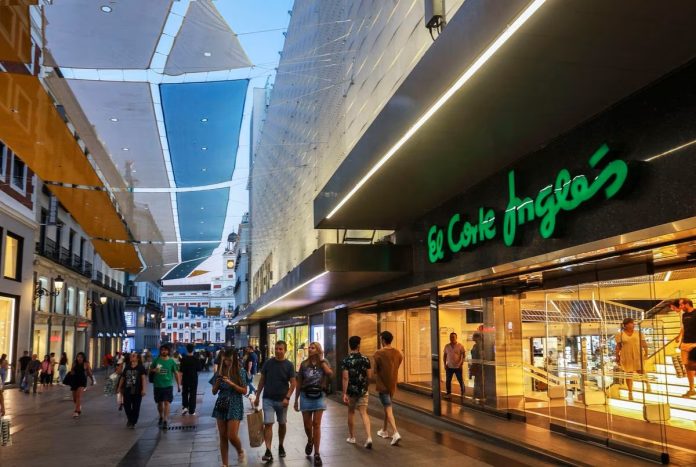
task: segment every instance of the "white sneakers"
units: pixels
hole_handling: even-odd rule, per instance
[[[391,444],[392,446],[396,446],[400,443],[401,437],[399,433],[397,432],[390,436],[387,430],[379,430],[377,431],[377,435],[382,438],[392,438]],[[370,446],[371,448],[371,440],[368,440]],[[366,446],[367,448],[367,442],[366,444],[365,448]]]
[[[350,437],[346,439],[346,442],[350,444],[356,444],[356,439],[354,437]]]
[[[391,444],[393,446],[397,446],[399,443],[401,439],[401,437],[399,433],[398,432],[393,434]]]
[[[373,443],[371,438],[368,438],[365,443],[364,446],[366,449],[372,449],[372,443]]]
[[[384,430],[378,430],[377,433],[378,436],[382,438],[390,438],[388,431]]]
[[[188,411],[189,410],[185,407],[183,407],[182,410],[182,415],[187,415]]]

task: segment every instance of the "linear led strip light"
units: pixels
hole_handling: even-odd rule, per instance
[[[325,271],[303,283],[276,299],[258,309],[257,312],[259,312],[271,306],[277,302],[285,298],[295,292],[324,276],[329,273],[329,271]]]
[[[477,72],[514,34],[521,26],[538,11],[547,0],[534,0],[476,60],[457,80],[407,131],[382,157],[370,170],[352,189],[325,218],[330,219],[395,153],[465,84],[469,80],[474,76]]]

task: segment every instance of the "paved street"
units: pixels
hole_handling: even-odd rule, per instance
[[[5,391],[9,417],[12,421],[12,446],[0,447],[0,466],[11,467],[66,464],[73,466],[220,466],[215,420],[210,417],[214,400],[207,383],[210,373],[203,373],[200,378],[198,396],[200,406],[197,416],[172,416],[171,431],[157,430],[157,414],[150,387],[141,412],[141,420],[134,432],[125,428],[125,414],[118,411],[114,398],[103,396],[102,377],[98,378],[98,385],[88,389],[84,398],[82,418],[76,421],[71,418],[72,406],[67,388],[56,386],[36,395],[25,395],[14,389]],[[326,466],[384,465],[399,466],[504,465],[508,467],[523,465],[544,465],[544,463],[447,430],[434,430],[426,425],[427,420],[401,420],[402,445],[394,448],[375,434],[379,421],[373,417],[374,450],[368,451],[361,447],[364,437],[358,429],[358,445],[346,444],[345,408],[331,400],[323,421],[322,457]],[[312,463],[304,454],[305,439],[300,414],[290,411],[286,443],[287,457],[280,460],[277,455],[277,440],[274,441],[274,465],[308,466]],[[241,427],[242,441],[247,452],[249,465],[263,465],[261,458],[264,449],[249,449],[246,422]],[[235,451],[231,448],[230,465],[236,465]],[[173,404],[174,413],[180,413],[180,399]]]

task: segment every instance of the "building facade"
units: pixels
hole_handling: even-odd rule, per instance
[[[213,315],[208,315],[208,311],[212,306],[211,288],[209,283],[190,285],[165,285],[162,290],[162,305],[165,315],[161,325],[161,339],[162,343],[185,344],[191,343],[198,344],[223,344],[225,337],[225,321],[218,310],[212,310]]]
[[[360,100],[362,124],[340,161],[330,159],[341,151],[329,150],[309,166],[328,171],[323,180],[308,175],[288,183],[252,187],[252,267],[254,282],[251,306],[232,321],[239,328],[259,327],[263,348],[281,339],[288,343],[288,357],[298,365],[310,341],[321,342],[333,366],[346,354],[349,335],[362,336],[361,352],[371,356],[380,347],[378,333],[389,330],[404,358],[395,401],[465,425],[468,411],[483,412],[662,462],[690,462],[696,405],[678,361],[679,315],[669,306],[676,299],[695,301],[696,199],[674,176],[696,170],[693,122],[696,97],[690,85],[696,77],[696,52],[671,34],[656,42],[640,35],[642,20],[657,14],[650,5],[635,8],[629,22],[621,7],[585,3],[583,24],[559,3],[521,1],[494,6],[487,2],[466,2],[451,15],[442,33],[405,67],[391,65],[405,74],[394,85],[373,93],[376,103]],[[306,132],[276,123],[274,99],[285,105],[294,92],[279,73],[253,170],[260,170],[264,145],[308,142]],[[617,363],[617,346],[623,344],[622,323],[632,319],[647,345],[647,355],[632,369]],[[448,399],[443,354],[452,332],[466,348],[463,387],[455,381]],[[350,9],[334,14],[358,25],[397,17],[398,6],[385,15],[360,4],[374,13],[357,22]],[[694,15],[693,5],[682,5],[669,13],[680,34],[694,35],[680,18]],[[310,35],[294,32],[292,22],[283,59],[299,56],[293,49]],[[321,5],[298,2],[292,19],[325,13]],[[357,73],[366,66],[378,83],[390,73],[357,60],[351,63]],[[321,180],[307,209],[302,187]],[[345,242],[360,236],[369,228],[381,242]],[[328,135],[327,146],[343,143],[344,134],[311,132]],[[373,45],[373,57],[395,57],[378,44]],[[623,18],[621,32],[602,27],[613,19]],[[267,171],[280,170],[280,158],[268,158]],[[625,54],[628,36],[642,54]],[[591,36],[601,48],[578,46]],[[322,104],[309,99],[304,105],[315,105],[319,116]],[[302,150],[291,163],[302,167]],[[267,202],[269,218],[258,207]],[[317,240],[316,250],[302,247]]]
[[[127,329],[127,337],[124,342],[124,351],[151,349],[158,348],[161,336],[160,331],[163,313],[161,305],[161,285],[156,282],[132,282],[128,287],[130,292],[126,301],[125,318]]]
[[[234,299],[235,305],[234,312],[230,318],[244,310],[250,304],[250,251],[251,247],[250,242],[250,232],[249,213],[245,213],[239,226],[237,234],[237,241],[233,249],[234,255],[234,274],[236,278],[234,285]]]

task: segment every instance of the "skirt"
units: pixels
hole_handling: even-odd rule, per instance
[[[323,394],[318,398],[314,399],[307,397],[304,393],[300,392],[300,404],[299,404],[301,412],[309,412],[322,410],[326,410],[327,406],[326,401],[325,394],[321,393]]]

